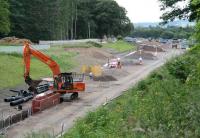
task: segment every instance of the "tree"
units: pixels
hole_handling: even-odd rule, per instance
[[[25,37],[33,41],[44,40],[60,40],[81,38],[100,37],[104,35],[114,35],[116,36],[120,34],[123,35],[129,34],[133,26],[130,21],[126,15],[126,10],[118,5],[114,0],[36,0],[32,1],[28,0],[9,0],[11,13],[11,31],[10,35],[13,35],[19,37]]]
[[[171,20],[171,21],[175,19],[175,18],[179,18],[179,19],[183,18],[188,19],[191,21],[196,20],[197,22],[200,18],[200,1],[198,0],[189,0],[189,2],[182,7],[178,4],[187,0],[158,0],[162,3],[161,8],[161,10],[165,11],[161,18],[162,19],[166,22]]]
[[[10,14],[9,9],[9,5],[7,0],[0,0],[0,34],[8,34],[10,31],[10,21],[9,16]]]

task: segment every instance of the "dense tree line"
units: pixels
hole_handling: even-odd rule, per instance
[[[34,1],[26,0],[0,0],[0,36],[9,35],[19,37],[24,37],[30,39],[34,41],[41,40],[60,40],[71,39],[84,38],[101,37],[104,35],[125,35],[129,34],[133,26],[129,19],[126,15],[126,10],[118,5],[114,0],[32,0]]]
[[[9,17],[10,13],[9,10],[9,5],[7,0],[0,0],[0,35],[3,34],[8,33],[10,30],[10,22]]]
[[[192,37],[192,35],[194,31],[194,27],[184,27],[186,28],[180,27],[171,27],[163,28],[158,26],[158,27],[141,28],[135,28],[132,34],[131,35],[132,37],[136,37],[151,38],[155,38],[172,39],[188,39],[191,35]]]

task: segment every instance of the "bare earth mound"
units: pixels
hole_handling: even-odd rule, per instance
[[[25,41],[27,41],[32,44],[32,42],[30,40],[26,39],[22,39],[14,37],[6,37],[1,39],[0,40],[0,44],[13,45],[23,45]]]
[[[91,47],[89,48],[65,48],[65,50],[71,52],[75,52],[79,54],[75,57],[75,62],[76,60],[79,66],[74,70],[79,71],[80,71],[80,68],[84,65],[101,65],[105,64],[108,60],[108,58],[113,58],[115,57],[111,54],[105,51],[100,48]]]
[[[103,73],[105,77],[106,76],[112,76],[118,80],[119,80],[124,77],[128,76],[129,74],[126,70],[125,68],[124,70],[123,64],[121,69],[105,69]]]
[[[112,76],[106,75],[105,76],[95,77],[92,79],[95,81],[101,81],[105,82],[112,81],[117,81],[117,79]]]
[[[127,56],[126,58],[129,59],[139,59],[140,55],[143,59],[149,60],[153,60],[157,58],[151,53],[142,51],[141,52],[141,53],[138,51],[132,54]]]
[[[165,51],[161,46],[151,45],[141,44],[140,47],[140,49],[147,51],[156,52],[154,51],[161,52],[165,52]]]

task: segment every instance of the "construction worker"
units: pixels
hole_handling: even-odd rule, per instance
[[[143,64],[143,60],[141,56],[139,58],[139,64],[142,65]]]
[[[119,68],[121,68],[121,63],[120,58],[117,58],[117,68],[121,69]]]
[[[89,74],[90,80],[94,79],[93,78],[93,73],[91,71]]]

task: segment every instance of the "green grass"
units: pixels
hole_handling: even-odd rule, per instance
[[[124,52],[132,50],[135,50],[136,47],[131,44],[124,41],[118,41],[114,43],[110,43],[104,44],[104,46],[102,47],[106,48],[110,48],[116,50],[118,52]]]
[[[101,44],[96,42],[90,41],[89,41],[85,43],[80,43],[68,44],[56,45],[57,47],[70,48],[86,48],[95,47],[100,48],[103,46]]]
[[[21,55],[17,54],[9,54],[1,53],[0,56],[0,72],[1,76],[0,83],[0,89],[2,89],[16,86],[22,84],[24,81],[23,75],[24,69],[23,63],[22,61],[23,59]],[[62,72],[65,72],[75,67],[75,61],[72,60],[72,59],[76,54],[76,53],[64,51],[64,48],[51,48],[51,49],[44,52],[53,58],[59,65],[60,67]],[[34,58],[32,58],[31,63],[31,76],[33,79],[37,79],[41,77],[52,76],[51,71],[48,67],[48,66],[42,63],[38,60]]]
[[[105,137],[116,138],[120,137],[153,138],[157,137],[161,138],[176,137],[189,137],[193,138],[200,137],[200,84],[194,86],[187,82],[191,82],[196,81],[200,82],[199,70],[199,66],[195,67],[195,65],[200,65],[199,58],[200,48],[198,47],[181,57],[170,61],[163,67],[155,71],[146,79],[138,83],[137,86],[129,90],[123,95],[105,106],[100,107],[94,112],[89,112],[86,117],[77,121],[73,128],[68,131],[63,138],[70,138],[77,137],[84,138],[91,137],[98,138]],[[195,64],[188,69],[188,60]],[[178,65],[173,63],[177,63],[177,61],[181,61]],[[196,76],[193,81],[193,77],[190,76]],[[182,70],[177,71],[177,68]]]

